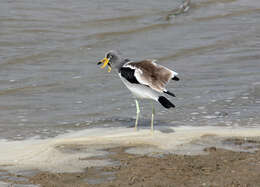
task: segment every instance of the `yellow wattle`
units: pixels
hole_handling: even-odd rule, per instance
[[[100,61],[104,63],[101,67],[102,69],[106,67],[109,62],[109,59],[108,58],[104,58],[104,59]]]

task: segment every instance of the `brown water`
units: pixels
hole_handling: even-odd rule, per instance
[[[122,126],[130,127],[134,125],[135,113],[135,104],[130,93],[124,86],[115,74],[105,72],[96,66],[96,62],[102,58],[105,52],[111,49],[118,49],[127,57],[134,59],[153,58],[158,59],[161,64],[178,71],[181,82],[171,82],[168,88],[178,96],[171,99],[177,107],[171,111],[163,109],[160,105],[156,105],[156,117],[155,126],[202,126],[206,125],[215,126],[238,126],[249,127],[260,126],[260,0],[192,0],[189,12],[166,19],[167,14],[180,5],[181,1],[163,0],[165,1],[149,0],[138,1],[114,0],[77,0],[73,1],[63,0],[37,0],[33,1],[25,0],[0,0],[0,139],[22,139],[35,136],[43,138],[54,136],[70,130],[81,130],[87,128]],[[151,110],[150,102],[142,101],[142,113],[141,128],[149,128],[149,121]]]

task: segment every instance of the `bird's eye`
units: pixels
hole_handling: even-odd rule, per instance
[[[106,58],[111,58],[111,55],[109,54],[107,54]]]

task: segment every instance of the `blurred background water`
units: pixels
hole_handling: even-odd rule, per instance
[[[96,65],[97,61],[103,58],[106,51],[113,49],[118,49],[127,57],[137,60],[145,58],[153,58],[158,59],[159,63],[177,71],[181,81],[169,83],[168,88],[178,97],[169,99],[176,105],[176,109],[166,110],[158,104],[156,108],[155,128],[160,125],[177,126],[181,125],[198,126],[236,126],[251,127],[260,126],[260,0],[192,0],[190,10],[184,14],[173,16],[168,20],[164,19],[171,10],[176,8],[183,2],[179,0],[165,0],[161,1],[153,0],[132,1],[122,0],[77,0],[73,1],[65,0],[0,0],[0,139],[23,139],[36,136],[40,138],[45,138],[55,136],[71,130],[80,130],[88,128],[120,126],[133,127],[135,118],[135,104],[130,93],[124,86],[115,74],[102,70]],[[150,128],[151,103],[147,101],[142,101],[141,128]]]

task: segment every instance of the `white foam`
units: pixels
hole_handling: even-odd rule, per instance
[[[25,169],[36,169],[54,172],[78,172],[89,166],[101,166],[111,164],[111,162],[107,160],[87,160],[83,158],[103,155],[105,151],[100,151],[101,148],[106,148],[121,145],[149,145],[154,146],[162,151],[169,152],[178,149],[178,146],[188,144],[197,140],[206,135],[214,135],[222,137],[260,137],[260,128],[245,128],[211,127],[191,127],[183,126],[173,128],[167,127],[163,127],[163,132],[156,130],[152,136],[150,129],[142,129],[138,131],[127,128],[107,128],[89,129],[77,132],[73,132],[55,137],[55,138],[44,140],[31,139],[22,141],[0,141],[0,145],[1,149],[0,154],[0,167],[5,166],[6,169],[24,170]],[[162,133],[168,128],[170,130],[166,133]],[[73,145],[75,148],[80,147],[79,149],[73,149]],[[141,152],[142,152],[142,149],[137,149]]]

